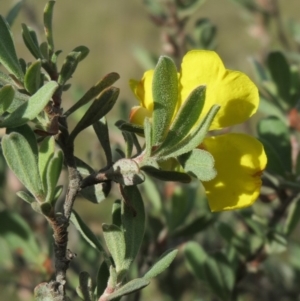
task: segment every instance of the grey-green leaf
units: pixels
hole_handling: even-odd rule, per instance
[[[10,85],[6,85],[0,88],[0,115],[7,111],[13,100],[15,95],[15,92],[14,88]]]
[[[19,13],[23,4],[23,0],[22,0],[18,2],[14,4],[14,5],[10,10],[7,15],[5,19],[11,28],[12,25]]]
[[[49,101],[57,88],[58,84],[54,81],[50,81],[36,92],[33,96],[31,96],[27,102],[25,102],[9,115],[0,123],[0,127],[17,127],[24,124],[33,119],[42,111]]]
[[[10,28],[8,24],[4,18],[0,15],[0,34],[1,38],[0,49],[0,62],[9,72],[13,74],[21,81],[23,80],[24,75],[18,60],[14,45],[12,33],[11,34]]]
[[[9,135],[5,135],[2,140],[3,153],[8,165],[15,174],[28,190],[38,199],[42,202],[43,188],[38,168],[38,164],[37,159],[32,150],[29,144],[25,138],[21,134],[17,133],[12,133]],[[26,160],[23,159],[26,158]]]
[[[105,89],[94,101],[80,121],[79,121],[74,129],[70,135],[70,140],[74,140],[75,138],[78,134],[80,132],[89,126],[95,123],[109,112],[115,104],[119,94],[119,89],[114,87],[110,87],[106,89]]]
[[[127,266],[130,266],[137,254],[143,239],[145,226],[145,210],[142,197],[137,187],[138,186],[123,186],[122,189],[122,194],[127,200],[122,202],[122,221],[123,229],[125,234],[126,250],[126,256]]]
[[[211,180],[215,177],[217,173],[214,167],[214,159],[212,155],[208,152],[204,150],[200,149],[195,149],[190,152],[182,155],[178,157],[178,159],[180,163],[186,172],[202,181],[207,181]]]
[[[172,157],[177,157],[181,155],[189,152],[199,146],[205,137],[213,120],[217,113],[220,108],[221,107],[217,105],[213,105],[207,114],[202,120],[196,128],[187,136],[177,144],[173,147],[161,149],[155,155],[165,160]]]
[[[147,280],[142,278],[138,278],[130,281],[120,288],[113,293],[107,296],[106,298],[108,301],[112,301],[117,299],[123,296],[137,291],[140,290],[150,284],[150,281]]]
[[[171,125],[167,135],[165,139],[159,148],[163,148],[166,146],[170,148],[174,146],[182,140],[195,126],[198,120],[203,108],[205,101],[205,96],[206,86],[199,86],[193,90],[190,94],[187,99],[180,108],[174,120]]]
[[[48,1],[44,9],[43,22],[44,20],[44,28],[45,34],[47,41],[49,49],[52,53],[54,50],[54,46],[53,37],[52,24],[53,12],[54,6],[56,1]]]
[[[175,108],[177,104],[178,98],[178,79],[177,70],[175,65],[171,58],[165,56],[161,56],[154,71],[153,78],[152,88],[153,98],[154,105],[152,118],[153,130],[153,145],[157,145],[166,135],[167,131],[169,127],[174,114]]]
[[[110,145],[108,128],[107,123],[106,117],[104,116],[98,121],[93,124],[93,127],[96,134],[100,142],[105,154],[107,162],[107,165],[110,165],[112,162],[112,154]]]
[[[128,270],[129,266],[126,266],[125,262],[126,250],[126,246],[125,242],[124,233],[121,228],[117,226],[112,224],[112,225],[103,224],[102,226],[104,238],[108,249],[113,259],[115,264],[116,272],[119,274],[124,272]]]
[[[38,157],[39,170],[43,184],[44,190],[47,191],[46,186],[47,188],[47,171],[48,165],[50,161],[54,154],[55,148],[55,142],[54,137],[50,136],[44,139],[40,144],[39,151],[39,159]]]
[[[48,202],[52,203],[54,200],[55,189],[62,169],[63,163],[63,152],[59,149],[52,158],[47,166],[47,174],[46,179],[47,184],[46,189],[47,193],[46,198],[46,202]]]
[[[37,61],[31,64],[27,70],[24,79],[24,85],[26,89],[31,95],[37,92],[37,91],[40,87],[41,81],[41,62],[42,61],[38,60]]]
[[[43,57],[39,47],[39,42],[38,44],[37,36],[34,30],[26,25],[27,24],[22,24],[22,35],[24,42],[26,46],[33,56],[37,59],[42,59]]]
[[[150,280],[150,279],[155,277],[159,274],[166,270],[175,258],[178,252],[178,250],[169,250],[162,254],[162,255],[159,259],[150,269],[143,277],[145,279]]]
[[[73,210],[70,219],[71,221],[75,227],[86,241],[94,248],[101,252],[104,252],[104,249],[99,240],[95,235],[89,228],[82,220],[76,211]]]
[[[77,293],[82,297],[84,301],[92,301],[93,299],[92,284],[92,280],[90,276],[87,272],[80,272],[79,277],[79,285],[76,289]]]
[[[119,74],[113,72],[108,74],[103,78],[99,81],[82,96],[71,108],[64,113],[64,116],[68,116],[77,110],[81,107],[86,104],[95,97],[97,96],[103,91],[110,86],[120,78]]]

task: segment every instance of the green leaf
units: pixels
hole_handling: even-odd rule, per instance
[[[53,38],[52,23],[54,6],[56,1],[48,1],[44,9],[44,13],[43,18],[45,35],[47,40],[48,46],[50,51],[53,52],[54,50],[54,43]]]
[[[31,147],[25,137],[18,133],[12,133],[9,135],[5,135],[2,140],[3,153],[8,165],[15,174],[28,190],[38,199],[42,202],[43,192],[43,188],[38,168],[37,158],[32,151]]]
[[[251,61],[254,70],[255,76],[258,82],[261,83],[259,82],[269,81],[270,79],[270,78],[267,73],[263,66],[254,58],[252,58],[254,57],[250,58],[250,63]]]
[[[82,46],[78,46],[73,49],[74,52],[78,52],[80,53],[79,62],[86,58],[89,53],[89,49],[85,46],[81,45]]]
[[[143,239],[145,227],[145,210],[142,197],[137,187],[138,186],[123,186],[122,189],[122,194],[125,199],[122,203],[122,222],[123,230],[125,235],[126,251],[125,260],[126,258],[126,266],[130,266],[137,254],[141,245]]]
[[[111,294],[106,297],[106,300],[108,301],[112,301],[117,299],[123,296],[137,291],[149,285],[151,283],[147,280],[142,278],[138,278],[133,280],[132,280],[127,283]]]
[[[37,158],[38,156],[38,147],[36,137],[33,131],[29,125],[25,124],[19,127],[11,128],[6,129],[6,134],[9,134],[15,132],[20,134],[26,139],[30,146],[33,153]]]
[[[77,124],[73,131],[72,132],[69,137],[70,141],[74,140],[77,135],[83,130],[89,126],[93,124],[106,115],[112,108],[116,102],[117,99],[119,95],[119,89],[114,87],[110,87],[106,89],[94,100],[94,101],[82,118]]]
[[[71,108],[64,113],[64,116],[68,117],[71,114],[87,103],[95,97],[99,95],[100,93],[113,84],[120,78],[119,74],[113,72],[108,74],[98,82],[83,95]]]
[[[146,153],[145,155],[148,159],[151,155],[153,143],[152,145],[152,129],[151,124],[149,118],[146,117],[144,121],[144,130],[146,149]]]
[[[297,195],[293,202],[290,206],[288,211],[288,215],[285,222],[284,229],[284,234],[288,236],[291,234],[298,224],[300,219],[299,220],[300,212],[300,195]]]
[[[37,92],[40,87],[41,81],[41,61],[39,60],[35,61],[37,62],[32,63],[28,69],[27,70],[24,79],[24,85],[26,89],[31,95]]]
[[[178,226],[182,225],[187,218],[189,214],[194,207],[195,201],[197,197],[196,192],[196,190],[191,187],[188,189],[182,189],[182,187],[176,187],[172,195],[171,200],[171,204],[168,216],[167,217],[167,221],[169,232],[172,233]]]
[[[46,191],[47,193],[46,198],[46,202],[49,202],[53,204],[55,191],[58,180],[61,173],[62,168],[63,164],[63,152],[59,149],[55,154],[50,160],[48,165],[47,166],[47,173],[46,178],[47,182]]]
[[[128,123],[122,120],[120,120],[115,123],[115,124],[121,131],[125,131],[138,134],[140,135],[144,135],[144,127],[139,125]]]
[[[108,128],[107,123],[106,117],[102,117],[101,119],[93,124],[93,127],[99,141],[104,151],[106,157],[107,163],[107,165],[110,165],[112,162],[112,154],[110,145]]]
[[[101,264],[97,274],[96,293],[96,298],[99,298],[104,292],[107,286],[108,281],[109,277],[109,270],[106,262],[104,260]]]
[[[79,195],[80,195],[89,201],[95,204],[99,204],[100,203],[106,199],[111,189],[111,183],[109,182],[103,182],[105,183],[101,183],[83,188],[79,193]]]
[[[188,174],[180,172],[172,171],[167,171],[158,169],[152,166],[146,165],[144,166],[142,166],[141,169],[149,175],[160,180],[165,181],[172,181],[176,182],[187,183],[191,182],[191,178]]]
[[[17,127],[24,124],[33,119],[42,111],[49,101],[57,88],[58,84],[54,81],[50,81],[36,92],[33,96],[31,96],[27,102],[25,102],[9,115],[0,123],[0,127]]]
[[[23,4],[23,0],[20,1],[15,4],[14,5],[9,11],[5,19],[6,19],[6,20],[10,27],[11,27],[15,20],[21,9]]]
[[[208,152],[204,150],[200,149],[195,149],[190,152],[182,155],[177,158],[184,169],[184,170],[192,176],[197,178],[202,181],[209,181],[213,179],[216,175],[217,173],[214,167],[214,159],[212,155]]]
[[[0,212],[0,236],[4,238],[10,249],[11,253],[16,253],[22,256],[28,263],[37,267],[42,264],[45,259],[45,255],[42,254],[40,249],[35,238],[34,232],[30,228],[27,223],[20,215],[15,212],[4,210]]]
[[[12,33],[11,32],[8,24],[4,18],[0,15],[0,34],[1,38],[0,49],[0,62],[9,72],[13,74],[14,74],[21,82],[24,76],[24,75],[18,60],[14,45]]]
[[[66,57],[64,62],[63,63],[61,70],[59,74],[58,81],[59,85],[63,86],[72,76],[76,69],[80,59],[81,53],[79,52],[71,51]]]
[[[24,191],[20,191],[16,193],[18,197],[22,199],[26,202],[30,204],[34,203],[35,202],[35,198],[28,193],[29,192]]]
[[[116,200],[113,205],[112,210],[112,223],[117,226],[120,227],[122,226],[121,213],[122,207],[121,200]]]
[[[155,277],[159,274],[161,273],[168,268],[175,258],[178,252],[178,250],[169,250],[162,254],[162,256],[160,258],[150,269],[143,277],[145,279],[150,280],[150,279]]]
[[[283,122],[286,122],[286,117],[283,111],[276,106],[273,102],[269,101],[263,97],[260,97],[259,107],[258,110],[268,116],[275,116]]]
[[[39,170],[41,177],[43,183],[44,191],[47,191],[47,171],[49,163],[54,154],[55,150],[55,141],[54,137],[50,136],[49,137],[45,137],[43,141],[41,142],[39,150],[39,159],[38,157]]]
[[[268,56],[267,61],[268,68],[271,74],[271,76],[276,85],[278,94],[284,102],[280,102],[284,109],[289,109],[291,104],[290,105],[291,96],[290,98],[291,80],[291,74],[290,70],[289,65],[284,56],[281,52],[277,51],[273,51],[275,52],[271,52]]]
[[[258,133],[259,137],[262,141],[262,142],[266,141],[272,146],[273,150],[278,156],[286,172],[291,172],[292,166],[291,155],[290,133],[286,124],[274,116],[270,116],[260,121],[258,125]],[[272,169],[272,165],[277,163],[268,160],[267,166],[267,170]]]
[[[181,155],[189,152],[193,150],[199,146],[205,137],[214,118],[220,108],[221,107],[217,105],[213,105],[206,116],[202,120],[196,128],[186,137],[173,147],[169,148],[165,147],[164,149],[160,149],[155,155],[164,160],[173,157],[177,157]]]
[[[102,226],[104,238],[108,249],[114,261],[115,266],[117,274],[122,274],[126,271],[128,270],[129,266],[127,266],[125,262],[126,252],[126,247],[124,233],[121,228],[117,226],[112,224],[112,225],[103,224]]]
[[[14,88],[10,85],[6,85],[0,88],[0,115],[7,111],[13,100],[15,95],[15,92]]]
[[[133,139],[131,133],[126,132],[122,132],[123,137],[125,141],[125,158],[131,158],[133,149]]]
[[[209,287],[212,292],[218,296],[221,300],[228,301],[232,300],[231,295],[235,282],[235,272],[233,268],[228,260],[225,255],[221,253],[217,253],[212,256],[210,256],[203,250],[201,246],[193,242],[189,242],[191,243],[186,244],[184,252],[186,263],[190,271],[198,278],[206,283]]]
[[[85,301],[93,301],[92,283],[92,280],[90,276],[87,272],[80,272],[79,277],[79,285],[76,289],[76,291],[81,298]]]
[[[169,148],[173,147],[181,141],[192,129],[195,125],[198,120],[204,105],[205,101],[205,96],[206,86],[199,86],[193,90],[190,94],[187,99],[180,108],[174,120],[171,125],[167,135],[165,139],[159,148],[164,148],[164,146],[169,147]]]
[[[42,59],[43,57],[39,47],[39,42],[38,44],[37,36],[34,30],[26,25],[27,24],[22,24],[22,34],[23,40],[26,46],[32,55],[37,59]]]
[[[177,104],[178,94],[178,83],[177,70],[175,65],[171,58],[165,56],[161,56],[158,62],[154,71],[152,89],[154,106],[153,111],[152,117],[153,135],[153,145],[157,145],[165,136],[167,132],[174,114],[175,108]]]
[[[272,231],[268,234],[266,246],[266,253],[269,254],[278,254],[286,251],[287,249],[287,241],[286,237],[282,234],[275,231]]]
[[[95,235],[89,228],[82,220],[78,214],[75,210],[73,210],[71,215],[70,220],[85,240],[94,248],[101,252],[104,252],[104,249],[99,240]]]

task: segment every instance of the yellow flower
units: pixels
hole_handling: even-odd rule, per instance
[[[259,102],[258,90],[252,81],[243,73],[226,69],[218,55],[212,51],[195,50],[187,53],[183,59],[179,76],[179,93],[176,112],[194,89],[201,85],[206,85],[206,97],[204,107],[199,117],[199,121],[206,115],[211,107],[216,104],[221,106],[211,125],[210,130],[215,130],[241,123],[245,121],[256,112]],[[246,207],[252,204],[259,195],[261,184],[261,174],[267,164],[267,159],[262,144],[254,138],[248,135],[231,133],[214,137],[205,138],[200,147],[206,149],[214,156],[217,175],[212,181],[203,182],[206,192],[210,207],[212,211],[229,210]],[[136,124],[143,125],[144,118],[152,116],[153,107],[152,88],[153,70],[146,71],[141,81],[131,81],[129,85],[141,104],[131,109],[130,121]]]

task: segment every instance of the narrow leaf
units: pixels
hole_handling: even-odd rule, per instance
[[[79,52],[80,54],[79,58],[79,62],[83,60],[85,58],[86,58],[89,53],[89,49],[85,46],[81,45],[82,46],[78,46],[73,49],[74,52]]]
[[[34,203],[35,202],[35,198],[28,193],[29,192],[24,191],[20,191],[16,193],[18,197],[20,197],[22,199],[26,202],[30,204]]]
[[[9,135],[5,135],[2,139],[2,143],[3,153],[8,165],[15,174],[28,190],[37,198],[40,199],[43,193],[42,184],[39,173],[37,159],[32,150],[29,144],[25,138],[21,135],[17,133],[12,133]],[[26,160],[23,159],[26,158]]]
[[[145,227],[145,211],[142,197],[137,187],[138,186],[123,186],[122,189],[122,194],[125,199],[122,203],[122,220],[123,230],[125,233],[126,253],[125,255],[126,261],[126,265],[129,267],[132,262],[135,258],[137,254],[143,239]]]
[[[80,195],[89,201],[95,204],[99,204],[100,203],[106,199],[111,189],[111,182],[103,182],[105,183],[101,183],[83,188],[79,193],[79,195]]]
[[[24,124],[33,119],[42,111],[49,101],[54,93],[58,86],[57,82],[51,81],[38,90],[34,95],[30,97],[28,101],[19,106],[16,110],[9,115],[0,123],[0,127],[17,127]]]
[[[178,250],[169,250],[165,252],[160,258],[150,269],[143,277],[145,279],[150,280],[150,279],[155,277],[159,274],[166,270],[173,261],[175,258],[178,252]]]
[[[39,170],[43,184],[44,190],[47,191],[47,171],[49,163],[54,154],[55,148],[55,142],[54,137],[50,136],[44,139],[41,143],[39,149],[39,159],[38,157]]]
[[[164,141],[159,147],[163,149],[165,146],[170,148],[174,146],[178,143],[194,128],[196,123],[198,120],[204,105],[205,101],[205,96],[206,86],[199,86],[193,90],[178,112],[174,120],[171,125],[167,135]]]
[[[37,36],[34,30],[26,25],[27,24],[22,24],[22,34],[23,40],[26,46],[33,56],[37,59],[42,59],[43,57],[39,47],[39,42],[38,44]]]
[[[284,228],[284,232],[286,235],[290,235],[296,227],[299,222],[300,210],[300,195],[298,195],[295,199],[294,201],[289,208],[288,213],[287,219],[286,219]]]
[[[149,157],[151,156],[152,148],[152,129],[151,125],[150,120],[146,117],[144,121],[144,131],[146,143],[146,152],[145,156],[147,157]]]
[[[23,0],[20,1],[15,4],[14,5],[9,11],[5,19],[11,28],[12,25],[19,13],[23,4]]]
[[[54,6],[56,1],[48,1],[44,9],[43,22],[44,20],[44,28],[45,34],[47,41],[49,49],[52,53],[54,51],[54,47],[53,36],[52,26],[53,12]]]
[[[125,261],[126,247],[124,235],[123,231],[118,227],[117,226],[112,224],[112,225],[103,224],[102,226],[104,238],[108,249],[114,261],[117,274],[122,273],[127,270],[128,270],[129,266],[124,265]]]
[[[151,283],[147,280],[142,278],[139,278],[132,280],[127,283],[116,291],[106,297],[108,301],[112,301],[117,299],[123,296],[137,291],[149,285]]]
[[[47,188],[46,202],[54,203],[53,202],[53,201],[55,190],[59,177],[60,176],[63,164],[63,152],[59,149],[51,159],[48,166],[47,167],[47,178],[46,176],[47,183],[46,190]]]
[[[100,297],[104,292],[107,286],[108,281],[109,277],[109,270],[106,262],[104,260],[101,264],[97,274],[96,293],[96,298],[100,298]]]
[[[274,116],[270,116],[260,121],[258,125],[258,130],[259,138],[265,140],[272,146],[274,150],[278,155],[282,164],[287,172],[291,172],[292,167],[291,156],[291,152],[290,133],[289,129],[286,124]],[[272,162],[273,161],[269,161],[267,165],[267,170]]]
[[[156,155],[165,160],[172,157],[177,157],[181,155],[189,152],[198,147],[201,143],[205,137],[213,120],[217,113],[220,108],[217,104],[211,107],[208,113],[194,130],[186,137],[179,143],[173,147],[161,149]]]
[[[15,92],[14,88],[10,85],[6,85],[0,88],[0,115],[7,111],[13,100],[15,95]]]
[[[267,59],[267,64],[273,80],[275,83],[277,88],[277,92],[284,102],[283,105],[286,109],[290,107],[290,102],[291,74],[289,66],[289,65],[284,56],[281,52],[277,51],[275,51],[270,53]]]
[[[41,81],[41,62],[42,61],[38,60],[36,62],[31,64],[29,68],[27,70],[24,79],[24,85],[26,89],[31,95],[37,92],[37,91],[40,87]]]
[[[178,96],[178,81],[177,70],[175,65],[173,61],[169,57],[161,56],[154,71],[152,89],[154,106],[152,118],[153,130],[153,145],[157,145],[165,136],[172,120],[177,102]]]
[[[77,135],[83,130],[96,122],[104,116],[111,110],[115,103],[118,97],[119,93],[119,89],[114,87],[109,87],[100,94],[94,101],[80,121],[79,121],[74,129],[70,135],[70,140],[74,140]]]
[[[167,171],[158,169],[152,166],[147,166],[149,165],[141,167],[142,170],[151,176],[160,180],[165,181],[172,181],[176,182],[187,183],[191,182],[191,178],[188,174],[174,171]]]
[[[119,227],[123,226],[122,225],[121,215],[122,205],[120,200],[116,200],[113,205],[112,212],[112,223],[117,226]]]
[[[107,165],[110,165],[112,162],[112,154],[110,145],[108,128],[107,123],[106,117],[102,117],[99,121],[95,122],[93,125],[94,130],[103,149],[106,157]]]
[[[64,62],[63,63],[58,79],[58,83],[62,86],[69,80],[75,71],[79,62],[79,60],[81,53],[79,52],[71,51],[66,57]]]
[[[143,126],[138,125],[134,124],[128,123],[122,120],[120,120],[115,123],[115,124],[121,131],[125,131],[138,134],[140,135],[144,135],[144,130]]]
[[[1,38],[0,49],[0,63],[11,73],[15,75],[18,79],[22,81],[24,75],[18,60],[14,45],[12,33],[11,32],[8,24],[4,18],[0,15],[0,34]]]
[[[99,240],[95,235],[89,228],[82,220],[75,210],[73,210],[70,219],[73,224],[75,227],[86,241],[94,248],[101,252],[104,252],[104,249]]]
[[[87,272],[80,272],[79,277],[79,285],[76,289],[77,293],[82,297],[84,301],[91,301],[95,298],[93,298],[92,285],[92,280],[90,276]]]
[[[113,84],[120,78],[119,74],[113,72],[108,74],[98,82],[83,95],[71,108],[64,113],[64,116],[68,116],[77,110],[81,107],[86,104],[95,97],[99,95],[100,93]]]

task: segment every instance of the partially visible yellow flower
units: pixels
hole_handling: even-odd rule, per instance
[[[195,50],[187,53],[183,59],[179,76],[179,95],[176,113],[180,107],[194,89],[201,85],[206,85],[206,95],[205,104],[198,120],[202,119],[213,105],[217,104],[221,106],[209,129],[214,130],[242,123],[256,112],[259,102],[258,90],[252,81],[243,73],[226,69],[218,55],[214,51]],[[267,164],[267,159],[262,144],[253,137],[243,134],[235,134],[231,133],[205,139],[200,147],[206,149],[214,156],[217,175],[212,181],[203,182],[211,210],[215,211],[236,209],[251,205],[258,197],[261,185],[261,174]],[[130,122],[142,125],[145,117],[151,117],[153,109],[152,86],[153,70],[146,71],[141,81],[131,81],[130,86],[139,101],[140,105],[132,108],[130,116]]]

